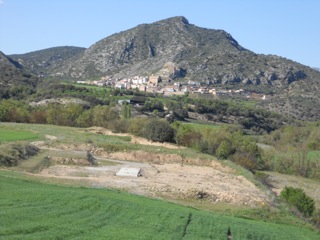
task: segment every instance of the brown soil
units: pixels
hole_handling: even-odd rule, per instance
[[[85,166],[85,163],[79,161],[80,165],[74,164],[78,159],[64,159],[53,157],[55,164],[37,175],[48,178],[71,179],[85,181],[91,186],[96,187],[108,187],[122,189],[136,194],[140,194],[153,197],[158,197],[170,199],[200,199],[215,203],[222,202],[253,207],[267,205],[270,201],[270,197],[241,175],[237,175],[235,171],[229,167],[223,165],[217,161],[212,161],[197,159],[186,159],[176,154],[149,153],[140,151],[108,153],[104,152],[100,149],[96,149],[93,153],[100,164],[97,166]],[[89,145],[61,145],[53,149],[49,148],[43,141],[34,143],[40,148],[78,153],[87,151]],[[142,177],[120,177],[115,175],[118,170],[123,167],[141,168]],[[152,143],[143,139],[133,137],[132,139],[140,144],[155,144],[170,148],[180,148],[171,144],[166,144]],[[98,131],[104,134],[113,134],[104,129],[93,128],[88,131]]]
[[[262,206],[266,204],[267,196],[254,185],[245,178],[232,173],[227,169],[223,171],[224,167],[213,164],[219,168],[201,166],[183,165],[175,163],[155,164],[121,161],[114,161],[115,165],[109,166],[97,166],[93,167],[62,165],[55,165],[43,170],[39,175],[52,178],[76,179],[88,181],[92,186],[99,187],[106,187],[119,188],[133,193],[156,197],[161,197],[173,199],[180,198],[204,198],[212,202],[224,202],[243,205],[254,206]],[[141,168],[142,177],[123,177],[115,176],[115,173],[123,167],[128,167]],[[101,157],[99,161],[103,162]]]

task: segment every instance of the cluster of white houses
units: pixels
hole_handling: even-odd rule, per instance
[[[115,79],[108,77],[103,77],[99,80],[93,81],[77,81],[77,83],[94,85],[104,87],[102,86],[107,86],[116,88],[129,90],[130,89],[137,89],[141,91],[156,93],[160,93],[166,96],[177,95],[183,95],[186,93],[194,93],[218,95],[224,95],[239,94],[246,95],[247,98],[259,98],[264,100],[268,98],[265,95],[255,94],[245,92],[243,89],[233,90],[218,89],[207,86],[201,86],[201,83],[196,81],[181,82],[163,81],[160,76],[154,75],[149,76],[151,77],[137,76],[131,78]]]

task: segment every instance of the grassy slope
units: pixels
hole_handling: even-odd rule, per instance
[[[229,226],[234,239],[319,239],[320,235],[314,232],[294,227],[228,217],[184,207],[158,200],[153,200],[116,191],[101,189],[78,188],[46,184],[27,180],[16,173],[4,171],[0,171],[0,188],[2,193],[0,197],[1,210],[0,239],[226,239],[226,234]]]
[[[150,152],[158,152],[160,148],[162,149],[163,153],[174,153],[178,154],[177,150],[169,149],[165,149],[161,147],[148,146],[139,145],[130,143],[130,137],[108,136],[87,132],[83,129],[66,127],[61,127],[49,125],[43,125],[7,123],[0,123],[0,129],[13,130],[17,132],[22,131],[29,131],[37,135],[39,140],[45,139],[45,135],[53,135],[58,137],[58,139],[52,142],[47,140],[54,147],[55,143],[78,144],[82,144],[88,142],[92,142],[100,146],[112,146],[114,145],[121,149],[134,150],[140,150]],[[233,209],[230,214],[227,210],[219,210],[220,214],[226,214],[230,216],[234,216],[247,217],[251,219],[262,219],[271,222],[283,223],[280,225],[274,225],[279,227],[292,224],[296,226],[303,226],[303,224],[294,223],[294,219],[288,219],[287,215],[281,212],[278,214],[274,215],[274,212],[266,213],[263,209],[260,217],[260,211],[239,209]],[[42,151],[41,153],[16,167],[13,169],[20,171],[34,172],[35,167],[41,162],[44,156],[50,154],[46,151]],[[212,160],[212,156],[200,154],[191,149],[185,149],[181,154],[187,157],[204,158],[202,159]],[[77,181],[68,183],[64,181],[63,182],[41,179],[41,181],[61,183],[74,186],[86,186],[88,185]],[[198,202],[195,206],[199,209],[209,210],[214,212],[220,209],[212,206],[209,207]],[[208,231],[205,226],[202,231]],[[24,197],[20,198],[24,203]],[[198,237],[192,239],[203,239]],[[241,239],[246,239],[250,237],[244,237]],[[33,141],[36,139],[31,139],[28,141]],[[268,237],[263,239],[273,239]],[[267,217],[266,218],[266,214],[271,216]],[[39,179],[34,180],[39,182]],[[161,225],[163,223],[156,223]],[[62,155],[67,153],[61,153]],[[233,227],[231,229],[233,233]],[[17,204],[12,204],[13,206]]]
[[[275,172],[267,172],[268,175],[270,175],[269,180],[272,185],[273,186],[279,189],[281,189],[287,186],[298,188],[300,188],[304,190],[308,196],[312,197],[315,201],[316,207],[320,209],[320,186],[319,188],[320,183],[319,180],[314,179],[310,179],[298,176],[291,175],[287,175]]]
[[[25,131],[16,130],[10,129],[6,129],[0,126],[0,142],[3,141],[9,141],[26,140],[33,140],[37,138],[38,136],[35,134],[31,132]]]
[[[97,134],[89,132],[82,128],[77,128],[57,126],[52,125],[30,124],[4,123],[0,123],[0,135],[1,133],[1,129],[6,129],[12,131],[29,131],[38,135],[38,139],[30,139],[29,138],[30,142],[37,140],[46,140],[45,135],[57,136],[57,139],[52,141],[48,140],[47,141],[53,148],[55,144],[85,144],[90,142],[98,146],[109,150],[110,151],[128,151],[139,150],[149,152],[159,152],[159,148],[161,151],[161,153],[168,154],[178,154],[184,156],[184,157],[197,158],[209,160],[216,159],[212,156],[202,154],[192,149],[187,148],[181,152],[174,149],[170,149],[158,146],[142,145],[131,143],[131,138],[126,136],[117,136]]]

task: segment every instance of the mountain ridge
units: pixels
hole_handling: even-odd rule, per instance
[[[209,83],[236,84],[272,85],[279,88],[286,87],[293,82],[312,77],[319,74],[311,68],[298,63],[278,56],[257,54],[243,47],[228,33],[222,30],[217,30],[198,27],[192,24],[184,17],[179,16],[162,20],[149,24],[141,24],[131,29],[114,34],[100,40],[85,50],[81,56],[74,61],[63,65],[62,74],[69,77],[78,78],[99,77],[107,75],[118,78],[145,75],[158,74],[165,64],[172,63],[177,70],[175,74],[165,77],[175,79],[190,79]]]
[[[82,54],[85,48],[72,46],[58,46],[60,47],[55,47],[34,51],[28,53],[22,54],[13,54],[8,56],[15,61],[26,68],[30,69],[31,72],[35,74],[40,74],[45,76],[49,76],[53,73],[56,75],[65,63],[69,61],[73,61],[77,57]]]
[[[222,30],[210,30],[204,29],[199,32],[200,28],[190,24],[186,18],[182,17],[174,17],[149,24],[142,24],[129,30],[114,34],[97,42],[87,49],[82,58],[78,60],[68,69],[69,75],[76,77],[87,77],[92,74],[103,75],[115,75],[118,77],[123,77],[129,75],[137,75],[141,74],[150,75],[155,72],[167,62],[179,63],[187,57],[196,54],[205,54],[205,48],[211,50],[228,49],[228,52],[237,52],[245,49],[238,44],[229,34]],[[203,52],[198,52],[200,47]],[[130,70],[130,65],[134,65]]]
[[[88,78],[105,76],[126,77],[131,77],[135,75],[145,75],[158,74],[164,65],[170,63],[177,69],[176,73],[164,77],[175,79],[189,79],[211,83],[236,84],[273,85],[277,87],[286,86],[295,81],[318,75],[317,71],[294,61],[273,55],[257,54],[243,47],[228,33],[223,30],[217,30],[199,27],[192,24],[183,16],[179,16],[158,21],[148,24],[141,24],[133,28],[113,34],[96,42],[87,49],[78,47],[56,47],[24,54],[9,55],[10,57],[23,66],[30,69],[33,73],[76,78]]]
[[[20,64],[16,61],[7,56],[2,52],[0,50],[0,87],[1,85],[0,92],[0,99],[3,98],[18,97],[22,95],[25,95],[33,91],[36,87],[39,81],[38,77],[31,73]]]
[[[230,34],[223,30],[218,30],[199,27],[190,23],[185,17],[178,16],[146,24],[141,24],[133,28],[113,34],[96,42],[86,49],[75,49],[64,57],[58,58],[60,51],[54,51],[45,58],[35,56],[35,61],[18,61],[24,56],[10,56],[23,66],[30,68],[32,72],[60,78],[82,79],[106,77],[119,78],[132,77],[138,75],[143,76],[160,75],[163,80],[177,80],[181,81],[192,80],[208,84],[241,88],[246,88],[256,91],[277,94],[277,98],[264,104],[264,108],[297,116],[296,109],[303,113],[300,118],[315,120],[320,118],[320,112],[315,110],[320,102],[320,97],[318,93],[320,86],[320,73],[316,70],[289,59],[274,55],[257,54],[241,46]],[[35,63],[46,61],[49,64],[38,67]]]

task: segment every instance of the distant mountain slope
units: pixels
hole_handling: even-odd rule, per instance
[[[94,44],[85,51],[83,55],[74,62],[64,66],[63,72],[67,76],[78,78],[96,77],[106,75],[117,77],[128,77],[136,75],[145,75],[158,74],[165,78],[180,79],[189,79],[209,83],[229,85],[241,87],[249,87],[253,90],[275,93],[275,97],[266,103],[264,107],[280,113],[285,113],[304,120],[320,120],[320,111],[318,107],[320,100],[319,92],[320,84],[320,72],[298,63],[278,56],[257,54],[242,47],[231,35],[224,31],[203,28],[190,24],[185,17],[175,17],[149,24],[143,24],[131,29],[113,35],[103,39]],[[167,72],[167,76],[163,76],[163,72]]]
[[[0,92],[0,98],[4,97],[7,93],[6,91],[10,88],[14,87],[35,88],[37,84],[38,80],[38,78],[37,77],[26,70],[17,62],[7,56],[1,52],[0,53],[0,87],[1,85]]]
[[[231,83],[262,85],[272,85],[279,88],[286,87],[293,82],[300,80],[319,77],[319,72],[295,62],[276,56],[256,54],[242,47],[231,35],[224,31],[203,28],[190,24],[185,17],[175,17],[149,24],[143,24],[129,30],[118,33],[103,39],[94,44],[83,53],[76,61],[64,68],[63,74],[77,78],[107,75],[114,75],[118,77],[141,75],[148,75],[159,72],[165,64],[170,63],[176,68],[173,75],[167,77],[178,78],[183,78],[201,81],[226,84]]]
[[[267,87],[272,87],[271,91],[296,88],[300,88],[300,84],[309,85],[319,85],[320,73],[316,70],[298,63],[278,56],[257,54],[244,48],[228,33],[222,30],[216,30],[203,28],[190,24],[185,17],[175,17],[148,24],[143,24],[131,29],[112,35],[97,42],[87,49],[75,47],[56,47],[20,55],[11,55],[12,58],[35,73],[76,78],[89,78],[102,76],[127,77],[138,75],[160,74],[164,79],[189,79],[209,83],[249,85]]]
[[[137,75],[149,76],[153,74],[159,75],[164,79],[195,80],[200,82],[227,85],[237,88],[249,88],[254,91],[268,92],[275,94],[272,100],[267,101],[263,107],[282,113],[286,113],[304,120],[320,120],[320,97],[319,93],[320,85],[320,72],[316,70],[293,61],[278,56],[257,54],[244,48],[228,33],[222,30],[217,30],[202,28],[189,23],[186,18],[181,16],[167,19],[148,24],[143,24],[128,30],[114,34],[97,42],[87,49],[72,47],[61,47],[48,49],[22,55],[11,56],[22,65],[29,68],[34,72],[46,75],[76,78],[92,78],[104,76],[123,77],[131,77]]]
[[[48,76],[52,74],[59,75],[59,71],[66,63],[73,60],[78,57],[84,52],[85,48],[69,46],[63,46],[61,47],[55,47],[23,54],[18,54],[10,55],[10,57],[26,68],[30,69],[33,73]]]
[[[104,75],[130,76],[139,74],[146,75],[157,72],[168,62],[172,62],[177,64],[177,68],[181,70],[177,77],[181,77],[185,76],[185,70],[188,71],[190,66],[186,66],[192,58],[205,58],[211,55],[213,52],[222,54],[226,51],[229,53],[236,53],[247,50],[242,47],[227,33],[221,30],[213,30],[200,28],[193,25],[189,24],[187,19],[183,17],[175,17],[149,24],[142,24],[132,29],[115,34],[99,41],[86,50],[83,56],[76,61],[68,69],[67,74],[76,77],[84,77]],[[183,69],[180,67],[188,67],[188,69]],[[187,71],[187,76],[191,75]]]

